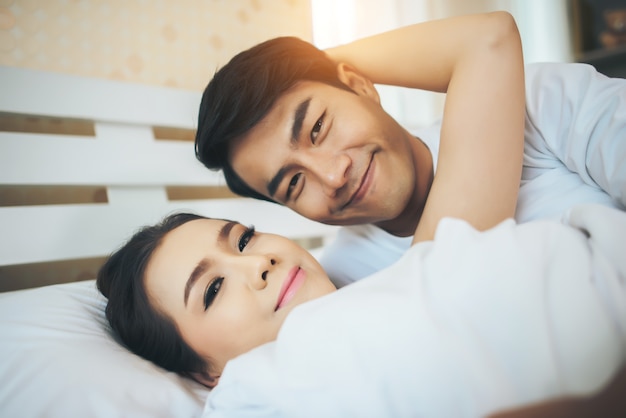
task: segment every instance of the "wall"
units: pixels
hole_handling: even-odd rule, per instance
[[[310,0],[0,0],[0,66],[26,68],[152,85],[174,87],[201,92],[217,68],[238,52],[266,39],[282,35],[293,35],[308,40],[312,38]],[[109,197],[103,183],[76,187],[63,184],[30,185],[0,184],[0,208],[17,206],[46,205],[107,204]],[[94,278],[104,258],[92,258],[7,266],[0,266],[0,291],[45,284]],[[16,131],[29,139],[29,133],[50,134],[50,141],[66,135],[76,135],[88,141],[94,138],[94,123],[90,120],[71,120],[0,112],[0,136],[9,137]],[[230,195],[224,187],[167,187],[167,198],[171,201],[226,197]],[[189,155],[193,156],[194,131],[156,127],[153,132],[157,141],[184,140],[190,142]],[[55,147],[48,158],[63,160],[67,153]],[[0,146],[0,154],[12,152],[4,141]],[[83,175],[78,168],[75,176]]]
[[[198,90],[204,87],[215,69],[239,51],[266,39],[281,35],[295,35],[307,40],[311,40],[311,16],[309,0],[0,0],[0,65],[30,68],[81,75]]]

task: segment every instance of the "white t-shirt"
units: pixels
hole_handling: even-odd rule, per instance
[[[626,206],[626,79],[606,78],[591,66],[584,64],[542,63],[526,65],[526,108],[524,164],[515,217],[516,221],[523,222],[538,219],[557,219],[567,210],[577,204],[595,203],[624,210]],[[321,257],[321,263],[335,283],[340,287],[376,272],[398,260],[410,246],[413,237],[396,237],[373,225],[368,224],[340,228],[334,241],[328,245]],[[430,148],[435,163],[437,162],[440,124],[413,132]]]
[[[414,245],[397,263],[364,280],[297,307],[291,312],[275,340],[228,362],[215,389],[209,394],[204,413],[206,418],[231,417],[442,417],[475,417],[564,395],[589,394],[606,384],[626,360],[626,261],[621,250],[626,247],[626,213],[599,206],[574,209],[568,222],[588,232],[589,237],[577,229],[546,221],[515,225],[511,219],[486,232],[478,232],[462,220],[445,219],[439,224],[434,241]]]

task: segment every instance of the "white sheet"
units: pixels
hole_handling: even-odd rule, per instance
[[[533,223],[517,226],[510,220],[487,232],[481,234],[462,221],[446,219],[439,226],[435,241],[414,246],[396,265],[333,294],[298,307],[288,318],[276,340],[228,362],[219,384],[208,397],[204,417],[354,417],[409,416],[472,417],[561,394],[589,393],[606,382],[626,358],[626,267],[622,251],[626,246],[626,214],[606,208],[589,207],[574,210],[568,221],[589,231],[591,238],[576,229],[555,223]]]
[[[91,418],[144,417],[148,418],[195,417],[200,416],[208,390],[190,380],[164,370],[133,354],[115,341],[110,334],[104,313],[105,298],[97,291],[94,280],[55,285],[0,294],[0,407],[0,418],[68,418],[72,417]]]

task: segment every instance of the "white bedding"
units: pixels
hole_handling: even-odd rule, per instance
[[[199,416],[208,390],[192,381],[163,370],[131,353],[115,341],[108,332],[108,327],[104,313],[105,300],[92,280],[0,294],[0,383],[0,416],[8,418],[33,418],[37,417],[62,418],[78,417],[85,418],[144,417],[149,418],[192,417]]]
[[[591,234],[589,239],[582,231],[555,223],[534,223],[517,226],[510,220],[485,233],[478,233],[462,221],[447,219],[440,223],[435,242],[416,245],[395,266],[328,296],[298,307],[289,317],[276,340],[228,362],[218,386],[208,395],[204,417],[379,417],[383,416],[472,417],[557,395],[587,393],[603,385],[624,362],[626,355],[626,214],[599,206],[574,209],[567,221]]]
[[[208,389],[161,369],[127,351],[110,336],[103,311],[105,301],[91,281],[0,294],[0,417],[192,417],[204,414],[206,418],[249,416],[319,417],[428,415],[462,417],[559,393],[586,392],[602,384],[624,360],[626,310],[624,280],[626,269],[626,214],[603,208],[572,212],[571,222],[591,231],[591,239],[574,230],[528,224],[516,229],[510,221],[483,235],[475,232],[463,222],[448,220],[442,223],[435,243],[417,246],[387,278],[385,272],[294,310],[276,342],[261,347],[230,362],[216,389],[207,397]],[[421,272],[420,281],[404,273],[408,270]]]

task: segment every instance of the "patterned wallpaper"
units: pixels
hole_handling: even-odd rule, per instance
[[[234,54],[259,42],[275,36],[292,35],[311,41],[312,32],[310,0],[0,0],[0,65],[22,67],[196,90],[202,90],[217,67],[226,63]]]

